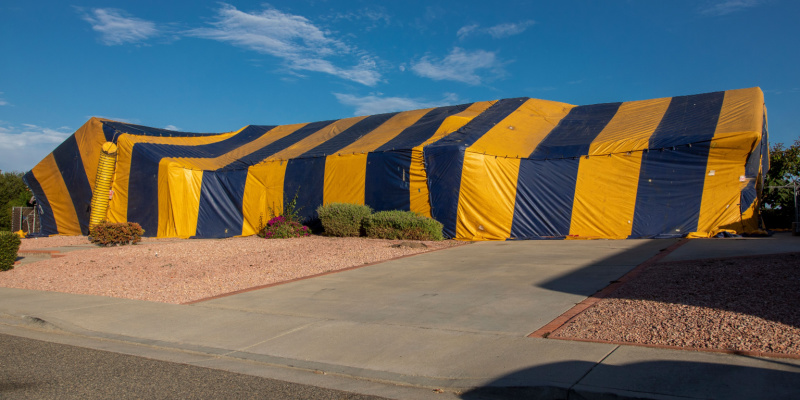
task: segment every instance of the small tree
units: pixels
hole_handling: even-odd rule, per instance
[[[792,146],[785,148],[781,142],[773,145],[770,154],[770,168],[765,178],[765,186],[761,211],[768,228],[788,228],[795,219],[795,194],[793,184],[797,182],[800,186],[800,139],[796,139]]]

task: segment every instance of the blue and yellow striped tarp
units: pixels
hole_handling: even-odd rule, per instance
[[[630,238],[708,236],[724,228],[742,233],[758,231],[758,205],[762,181],[768,167],[767,125],[763,94],[759,87],[661,99],[580,106],[529,98],[516,98],[310,123],[275,126],[250,125],[233,132],[214,134],[176,132],[93,118],[24,176],[40,204],[44,234],[87,235],[90,209],[101,146],[106,142],[117,143],[117,161],[106,219],[113,222],[139,222],[148,236],[217,238],[251,234],[295,196],[303,217],[311,219],[318,205],[334,202],[366,204],[377,210],[412,210],[443,222],[445,236],[463,240],[491,240],[549,238]]]

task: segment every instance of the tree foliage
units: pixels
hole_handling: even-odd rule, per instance
[[[13,207],[22,207],[27,206],[31,195],[22,179],[23,174],[18,172],[3,172],[0,176],[0,207],[2,207],[0,215],[0,230],[11,230],[11,217]]]
[[[795,182],[800,183],[800,138],[787,148],[781,142],[773,145],[770,154],[770,168],[765,178],[765,188],[763,194],[762,213],[768,228],[788,228],[795,217],[795,202],[793,188],[769,188],[769,186],[791,186]]]

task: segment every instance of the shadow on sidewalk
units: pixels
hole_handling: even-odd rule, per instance
[[[501,377],[483,386],[462,393],[461,398],[470,400],[487,399],[572,399],[597,398],[620,399],[661,398],[665,396],[712,399],[800,399],[800,366],[769,359],[778,369],[698,362],[668,361],[640,362],[618,365],[597,364],[581,361],[572,361],[549,364],[521,370]],[[570,371],[573,376],[580,377],[576,383],[564,382],[564,375],[553,371]]]

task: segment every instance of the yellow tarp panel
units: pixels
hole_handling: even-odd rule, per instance
[[[274,160],[249,167],[245,188],[243,202],[243,215],[244,219],[242,235],[246,236],[256,234],[259,228],[264,227],[273,214],[278,215],[282,213],[283,207],[283,194],[284,180],[287,164],[286,160]]]
[[[609,123],[591,144],[589,155],[603,155],[613,153],[644,150],[648,148],[650,138],[661,121],[669,106],[672,98],[662,98],[650,100],[627,102],[623,103],[615,115]]]
[[[176,164],[170,159],[164,159],[159,163],[158,192],[158,237],[173,237],[188,238],[196,234],[203,171],[186,169]]]
[[[568,104],[538,99],[529,99],[507,117],[497,124],[473,144],[467,151],[477,153],[518,158],[527,157],[547,135],[569,112],[574,106]]]
[[[333,155],[326,158],[324,179],[323,200],[323,204],[328,204],[336,202],[342,203],[365,204],[365,189],[367,158],[367,154],[344,154],[342,155]]]
[[[629,155],[624,153],[607,156],[596,156],[588,158],[581,158],[578,172],[570,226],[570,235],[582,238],[598,238],[625,239],[631,234],[642,155],[642,152],[633,152]]]
[[[50,204],[59,234],[64,235],[81,235],[79,221],[67,187],[61,174],[57,173],[59,170],[52,152],[33,168],[32,172],[45,194]]]
[[[456,238],[460,240],[504,240],[509,237],[513,220],[516,191],[520,160],[516,158],[509,158],[489,156],[469,152],[465,154],[459,200],[456,233]]]
[[[763,95],[758,88],[726,91],[720,116],[708,156],[698,227],[698,232],[705,233],[713,231],[721,227],[734,225],[742,222],[740,203],[741,190],[750,182],[745,175],[745,164],[748,156],[760,139],[762,123]]]

